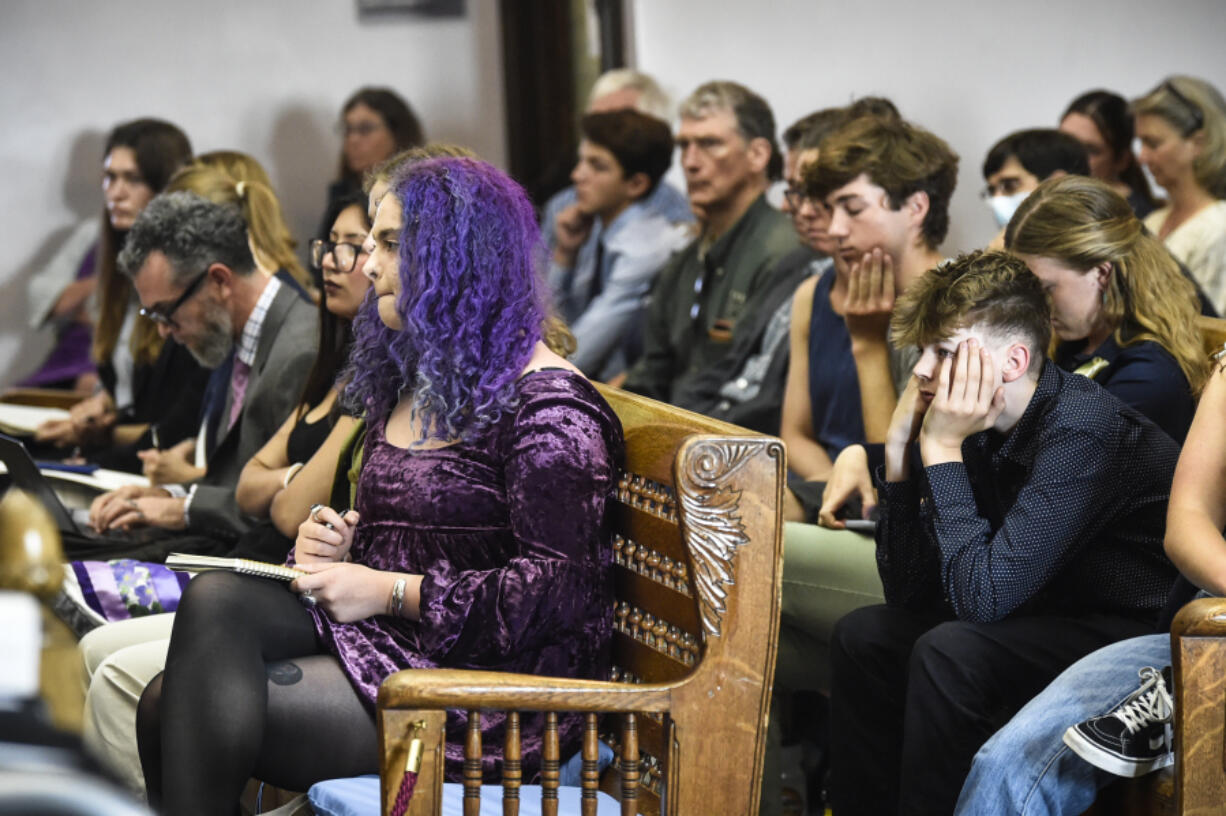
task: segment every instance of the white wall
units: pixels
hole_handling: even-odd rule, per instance
[[[396,16],[358,19],[355,0],[104,0],[0,0],[0,109],[6,122],[0,132],[0,244],[0,385],[40,362],[40,344],[26,335],[25,284],[68,225],[101,215],[100,152],[105,133],[117,121],[148,115],[166,118],[185,128],[197,152],[232,147],[252,154],[268,168],[297,237],[309,237],[322,215],[326,187],[336,170],[341,138],[333,130],[342,102],[355,89],[363,84],[389,85],[411,102],[430,138],[464,143],[498,165],[506,161],[500,39],[493,0],[469,0],[467,17],[448,19]]]
[[[1131,98],[1150,89],[1169,73],[1189,73],[1226,89],[1226,52],[1221,39],[1226,27],[1225,0],[1027,0],[934,0],[925,3],[912,0],[759,0],[752,2],[697,0],[637,0],[633,18],[637,67],[658,77],[677,101],[707,79],[734,79],[757,91],[772,105],[780,131],[810,111],[874,93],[891,97],[906,117],[946,139],[961,157],[959,181],[951,209],[951,231],[944,247],[947,253],[983,246],[996,231],[992,217],[977,195],[983,184],[980,168],[988,148],[1008,132],[1026,127],[1054,127],[1068,102],[1085,90],[1103,86]]]

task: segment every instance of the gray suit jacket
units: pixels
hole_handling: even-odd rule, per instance
[[[251,526],[252,520],[241,513],[235,501],[235,491],[240,472],[247,462],[274,434],[296,405],[317,352],[318,342],[318,318],[316,307],[304,300],[290,287],[283,285],[274,298],[264,319],[241,413],[231,428],[223,434],[209,461],[206,475],[197,482],[189,510],[189,531],[227,540],[235,539]],[[229,416],[230,402],[227,398],[222,417]]]

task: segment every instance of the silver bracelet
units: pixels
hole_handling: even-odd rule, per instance
[[[287,488],[292,479],[295,477],[304,466],[304,463],[299,462],[291,465],[289,467],[283,478],[282,487]]]
[[[406,586],[406,579],[401,578],[396,580],[393,586],[389,606],[389,615],[397,617],[402,617],[403,603]]]

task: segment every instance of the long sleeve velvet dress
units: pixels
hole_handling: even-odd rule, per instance
[[[401,449],[386,441],[383,420],[373,423],[367,437],[355,508],[361,513],[351,552],[354,561],[376,569],[423,574],[419,622],[379,615],[349,624],[334,623],[321,609],[312,611],[319,638],[336,656],[358,693],[373,711],[379,683],[402,668],[465,668],[596,679],[607,677],[612,626],[612,553],[604,513],[625,454],[618,417],[588,381],[564,369],[542,369],[522,377],[516,385],[518,406],[477,438],[437,449]],[[524,779],[538,774],[543,715],[521,716]],[[490,712],[482,720],[486,775],[492,779],[503,748],[504,716]],[[467,718],[463,711],[447,712],[447,773],[458,780]],[[562,715],[558,722],[564,756],[580,746],[582,715]]]

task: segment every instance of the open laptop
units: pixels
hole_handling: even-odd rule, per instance
[[[39,469],[21,441],[0,433],[0,461],[6,466],[9,484],[22,489],[31,494],[48,510],[61,534],[102,541],[142,541],[160,534],[159,530],[108,531],[99,533],[89,526],[89,508],[70,509],[66,507],[49,480]]]

